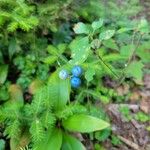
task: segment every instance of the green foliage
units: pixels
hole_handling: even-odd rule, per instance
[[[135,116],[135,119],[142,122],[146,122],[150,120],[150,116],[142,112],[138,112]]]
[[[74,138],[70,131],[90,134],[90,139],[102,142],[109,138],[111,134],[111,129],[109,128],[109,120],[106,114],[101,107],[96,107],[97,103],[101,106],[110,102],[114,99],[121,99],[117,95],[114,87],[107,87],[104,83],[104,77],[109,77],[117,82],[118,85],[124,82],[125,78],[130,78],[131,81],[138,83],[142,81],[144,66],[149,63],[149,45],[150,41],[149,34],[149,24],[144,18],[139,20],[130,20],[130,18],[134,18],[141,8],[138,0],[126,1],[121,2],[113,0],[108,1],[96,0],[84,0],[81,2],[78,0],[51,0],[53,1],[45,0],[40,1],[32,0],[0,0],[0,95],[0,122],[5,128],[4,135],[10,139],[10,144],[11,150],[26,149],[37,149],[41,150],[46,149],[58,150],[60,149],[67,150],[86,149],[78,139]],[[70,88],[70,77],[65,80],[61,80],[58,75],[60,70],[66,69],[69,73],[74,65],[80,65],[83,70],[81,88],[75,90]],[[138,113],[135,118],[143,122],[148,121],[149,117],[142,113]],[[126,108],[120,108],[125,117],[129,118],[129,110]],[[121,143],[115,136],[111,136],[114,145]],[[94,149],[103,149],[99,145]],[[5,144],[0,141],[0,146]]]
[[[73,150],[77,147],[83,148],[83,145],[79,141],[68,135],[62,135],[63,130],[62,129],[79,132],[91,132],[104,129],[110,125],[108,123],[98,118],[88,115],[85,107],[79,105],[68,105],[70,92],[70,88],[71,87],[67,86],[68,82],[67,80],[60,80],[58,77],[58,70],[50,76],[48,85],[41,87],[35,94],[31,104],[24,104],[23,106],[21,92],[19,95],[20,90],[17,86],[13,85],[16,89],[11,95],[11,99],[7,103],[1,110],[1,115],[0,122],[4,121],[6,125],[5,134],[11,139],[14,149],[17,148],[20,143],[16,144],[15,140],[19,140],[24,128],[28,131],[31,138],[29,140],[32,144],[33,149],[37,149],[41,150],[44,147],[48,149],[56,149],[60,150],[61,146],[69,148],[71,146]],[[15,114],[10,115],[12,111]],[[85,127],[85,122],[88,123]],[[70,145],[69,147],[66,145]]]
[[[81,150],[85,150],[85,148],[80,141],[73,137],[67,134],[63,134],[63,141],[62,150],[75,150],[76,149]]]
[[[127,106],[123,106],[119,108],[119,110],[125,118],[129,121],[132,119],[132,116],[131,116],[129,108]]]
[[[6,27],[8,32],[13,32],[17,30],[19,28],[25,31],[30,31],[28,30],[32,29],[38,25],[38,18],[33,15],[31,15],[33,12],[35,8],[32,6],[27,5],[25,1],[23,0],[16,0],[18,1],[9,0],[5,1],[1,0],[0,3],[1,12],[0,14],[1,22],[2,22],[0,27],[2,28],[5,23],[7,22],[7,23]]]
[[[5,141],[2,139],[0,139],[0,149],[3,150],[5,149]]]
[[[8,70],[8,66],[7,65],[3,65],[1,66],[0,67],[0,85],[2,85],[5,81],[7,76]]]
[[[54,129],[47,130],[47,134],[46,135],[42,141],[36,145],[36,149],[38,150],[42,150],[43,148],[47,150],[51,150],[56,149],[54,150],[59,150],[61,149],[62,139],[62,131],[59,129],[56,128]]]
[[[112,144],[116,146],[116,145],[120,145],[122,143],[118,137],[114,135],[113,136],[112,134],[111,139]]]
[[[65,128],[69,130],[69,131],[80,132],[86,133],[87,132],[91,132],[99,130],[101,130],[108,127],[110,125],[102,120],[98,119],[97,118],[85,115],[73,115],[63,122],[64,129]]]

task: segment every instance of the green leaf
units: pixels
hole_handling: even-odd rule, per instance
[[[74,115],[63,121],[63,127],[68,130],[71,131],[76,132],[87,133],[100,130],[104,129],[110,126],[109,125],[107,122],[106,122],[102,120],[95,117],[90,116],[88,115],[81,114],[77,115]]]
[[[133,28],[132,28],[122,27],[124,28],[120,28],[117,32],[119,34],[129,31],[133,30]]]
[[[111,129],[107,129],[109,128],[105,129],[101,131],[95,132],[95,138],[99,141],[105,141],[111,134]]]
[[[115,33],[115,30],[109,30],[105,31],[101,33],[100,32],[99,39],[102,40],[107,40],[111,38]]]
[[[110,39],[102,42],[104,46],[111,49],[118,50],[118,47],[116,43],[113,39]]]
[[[129,44],[130,45],[123,46],[121,47],[120,52],[121,56],[123,56],[127,58],[129,58],[132,54],[135,47],[135,45]]]
[[[150,41],[146,41],[148,42],[142,42],[142,44],[137,48],[136,53],[136,54],[141,58],[142,62],[147,63],[149,63],[150,61],[149,49]]]
[[[14,38],[12,38],[9,43],[8,52],[9,50],[9,56],[10,60],[15,53],[20,51],[20,48],[18,44],[17,43],[16,39]]]
[[[109,53],[111,54],[104,55],[103,58],[104,61],[107,62],[120,61],[125,60],[128,58],[126,57],[116,53]]]
[[[61,149],[62,141],[62,131],[60,129],[54,128],[56,129],[51,129],[47,130],[47,132],[44,139],[40,142],[39,143],[36,148],[36,150],[44,150],[42,149],[47,150],[59,150]]]
[[[90,46],[88,37],[83,37],[85,38],[78,38],[74,40],[73,41],[70,45],[70,48],[72,52],[71,57],[73,58],[68,62],[71,62],[69,63],[75,65],[83,63],[87,58],[89,54],[90,50]]]
[[[133,61],[132,63],[131,61],[131,65],[130,63],[126,70],[126,74],[130,77],[133,77],[135,80],[140,81],[142,80],[143,74],[142,68],[144,67],[143,63],[140,61]]]
[[[86,150],[86,149],[81,142],[72,136],[69,135],[64,133],[63,135],[63,139],[62,150]]]
[[[100,99],[104,104],[105,104],[109,103],[110,99],[109,101],[109,97],[102,95],[101,94]]]
[[[0,101],[3,101],[8,100],[9,96],[8,90],[7,89],[2,87],[1,89],[0,87]]]
[[[89,26],[81,22],[80,22],[76,24],[75,25],[73,29],[76,34],[84,34],[82,33],[86,34],[90,33],[90,29]]]
[[[1,65],[0,68],[0,85],[4,83],[7,77],[8,71],[8,65]]]
[[[49,56],[45,58],[44,58],[43,62],[46,64],[51,65],[59,58],[56,56]]]
[[[51,55],[56,55],[57,56],[58,51],[57,53],[58,49],[52,45],[48,45],[47,49],[48,53],[53,54]]]
[[[117,136],[113,135],[111,137],[111,143],[116,146],[122,144],[120,140]]]
[[[85,77],[88,82],[92,81],[93,79],[94,74],[95,76],[95,69],[90,67],[86,70],[85,75]]]
[[[50,100],[54,103],[54,107],[58,110],[58,109],[62,109],[66,104],[67,102],[70,98],[70,81],[69,79],[63,80],[59,78],[59,70],[57,71],[53,74],[50,76],[49,81],[49,90]]]
[[[99,21],[94,21],[92,24],[93,31],[94,30],[96,30],[100,28],[101,26],[102,28],[103,23],[103,19],[99,19]]]
[[[0,139],[0,150],[5,150],[5,141],[2,139]]]
[[[137,28],[141,33],[149,33],[150,31],[149,24],[146,19],[142,19],[139,24]]]

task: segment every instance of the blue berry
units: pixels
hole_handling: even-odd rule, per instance
[[[67,71],[65,70],[61,70],[59,73],[59,78],[64,80],[69,76]]]
[[[78,88],[81,84],[81,79],[77,77],[72,77],[71,80],[71,86],[75,88]]]
[[[81,75],[82,73],[82,68],[79,66],[74,66],[72,70],[72,72],[73,76],[77,77]]]

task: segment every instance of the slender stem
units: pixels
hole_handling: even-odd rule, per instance
[[[108,65],[109,64],[106,64],[104,60],[103,60],[101,56],[98,56],[101,61],[112,73],[116,78],[120,78],[119,77]]]
[[[121,75],[119,83],[116,85],[118,86],[124,81],[125,77],[125,73],[126,69],[129,65],[131,63],[132,59],[135,54],[136,51],[139,46],[140,42],[142,38],[142,35],[140,35],[140,36],[135,47],[134,48],[131,55],[130,56],[126,64],[126,66],[122,72],[122,75]],[[134,36],[133,35],[133,37],[134,37]],[[133,40],[132,39],[132,41],[133,41]]]

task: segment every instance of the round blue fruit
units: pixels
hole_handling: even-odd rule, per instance
[[[75,88],[78,88],[81,84],[81,79],[77,77],[72,77],[71,80],[71,86]]]
[[[77,77],[81,75],[82,73],[82,68],[79,66],[74,66],[72,70],[72,72],[73,76]]]
[[[65,70],[61,70],[59,73],[59,78],[65,80],[67,78],[68,78],[69,75],[67,71]]]

